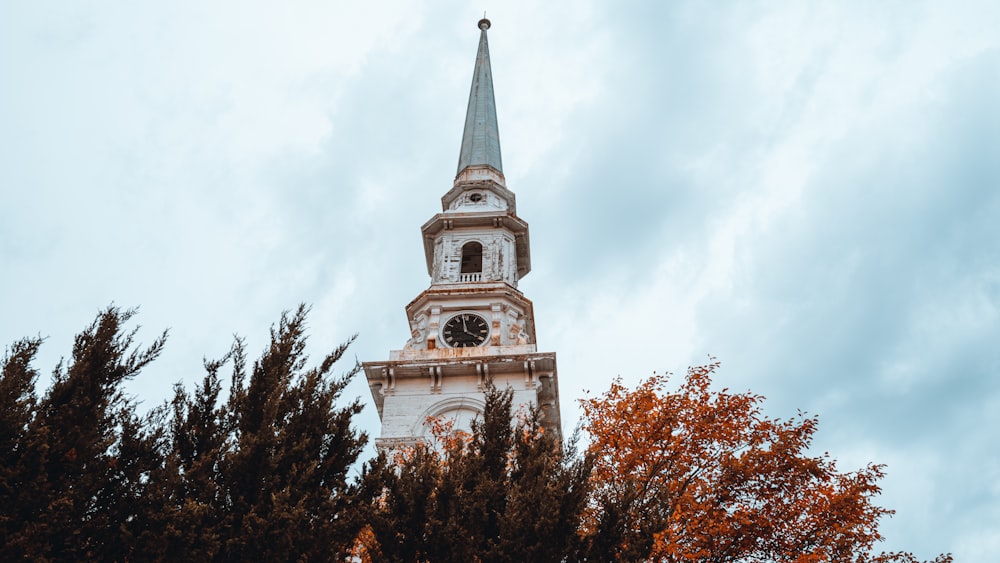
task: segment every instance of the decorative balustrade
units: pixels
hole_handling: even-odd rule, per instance
[[[463,273],[459,274],[459,283],[477,282],[482,281],[482,273]]]

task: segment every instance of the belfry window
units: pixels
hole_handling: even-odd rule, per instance
[[[482,261],[483,247],[479,242],[471,241],[462,246],[461,273],[482,273]]]

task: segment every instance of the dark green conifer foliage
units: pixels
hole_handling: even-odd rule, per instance
[[[191,397],[180,384],[175,385],[175,393],[162,422],[167,437],[162,468],[154,474],[150,503],[159,508],[152,516],[153,523],[137,544],[136,554],[140,560],[169,560],[192,559],[207,562],[219,553],[222,536],[221,524],[224,511],[218,473],[226,441],[225,412],[217,403],[221,389],[219,370],[232,356],[231,352],[219,361],[205,362],[206,375]]]
[[[335,362],[341,359],[350,342],[344,344],[325,357],[318,368],[305,369],[305,306],[292,315],[284,315],[277,329],[272,329],[270,347],[255,364],[248,383],[244,385],[242,346],[234,348],[236,370],[226,410],[229,441],[219,467],[226,511],[223,530],[229,531],[221,552],[225,559],[260,559],[271,560],[326,559],[348,550],[364,522],[353,507],[359,490],[347,481],[347,472],[356,460],[368,438],[349,427],[352,417],[363,409],[358,399],[343,408],[337,408],[335,402],[359,367],[355,366],[341,377],[328,377]]]
[[[326,356],[318,367],[307,368],[305,327],[307,309],[302,305],[292,314],[285,314],[271,332],[270,345],[248,373],[245,346],[239,338],[223,359],[205,363],[206,376],[191,395],[178,385],[171,405],[169,421],[170,446],[163,474],[158,476],[159,494],[168,511],[143,548],[147,558],[217,560],[318,561],[342,559],[364,523],[363,514],[366,505],[356,484],[348,481],[348,473],[366,442],[366,436],[350,428],[351,418],[363,408],[358,399],[341,408],[336,403],[351,377],[359,371],[357,365],[341,376],[332,376],[333,365],[344,356],[350,341]],[[227,400],[221,401],[220,369],[231,362],[232,378]]]
[[[41,343],[41,338],[27,338],[14,343],[7,351],[3,359],[2,372],[0,376],[0,538],[4,538],[0,559],[9,559],[26,555],[28,550],[24,529],[26,521],[34,516],[30,507],[20,502],[23,494],[24,481],[28,478],[26,465],[27,431],[32,419],[37,399],[34,392],[34,385],[38,375],[31,365]]]
[[[165,342],[165,333],[144,351],[134,347],[135,330],[123,333],[123,326],[135,312],[109,307],[83,332],[76,336],[70,364],[55,369],[52,386],[36,401],[32,389],[36,373],[29,366],[41,341],[24,339],[13,346],[4,360],[2,389],[3,429],[4,451],[0,506],[4,539],[0,549],[0,559],[67,560],[124,560],[130,539],[144,524],[143,501],[151,469],[158,465],[157,432],[135,416],[133,404],[122,393],[120,386],[158,356]]]
[[[382,495],[370,524],[375,540],[369,548],[382,561],[489,562],[556,561],[576,560],[580,555],[577,530],[587,497],[590,462],[569,449],[565,453],[555,435],[543,432],[538,411],[532,411],[515,424],[513,420],[511,389],[501,391],[490,386],[485,393],[485,408],[481,419],[474,421],[469,441],[443,439],[438,451],[421,445],[395,462],[382,457],[374,463],[366,477],[367,486],[379,486]]]
[[[343,560],[364,522],[368,504],[348,475],[367,438],[350,427],[351,418],[363,408],[357,400],[341,408],[336,403],[357,366],[340,376],[332,376],[333,365],[345,354],[349,341],[329,354],[314,368],[306,368],[305,341],[306,308],[301,306],[272,329],[269,347],[249,371],[241,339],[220,361],[205,362],[206,375],[191,394],[178,384],[172,401],[140,418],[134,404],[122,393],[122,383],[152,361],[164,347],[165,334],[144,350],[134,345],[135,332],[123,328],[135,311],[108,307],[76,340],[69,366],[56,368],[52,385],[39,399],[33,390],[38,374],[30,367],[42,340],[28,338],[11,345],[3,359],[0,404],[0,560],[79,561],[172,560],[223,561],[246,560]],[[232,383],[224,401],[219,373],[225,365],[232,365]]]

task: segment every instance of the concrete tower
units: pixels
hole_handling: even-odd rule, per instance
[[[532,303],[517,288],[518,280],[530,271],[528,224],[516,215],[515,194],[507,189],[503,175],[494,94],[487,38],[490,21],[484,18],[477,23],[481,31],[464,129],[457,173],[452,187],[442,198],[442,210],[422,226],[426,263],[432,284],[405,307],[412,337],[401,350],[391,351],[389,362],[365,362],[363,366],[382,422],[381,436],[375,443],[381,449],[416,443],[428,434],[427,418],[440,417],[454,421],[455,428],[468,429],[472,420],[482,412],[484,383],[490,378],[498,388],[513,388],[515,409],[537,404],[543,411],[545,427],[561,433],[555,353],[537,352]]]

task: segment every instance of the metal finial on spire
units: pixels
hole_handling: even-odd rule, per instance
[[[486,166],[492,168],[502,176],[501,156],[492,77],[486,30],[492,25],[485,17],[477,23],[481,33],[471,87],[463,136],[457,175],[467,168]]]

